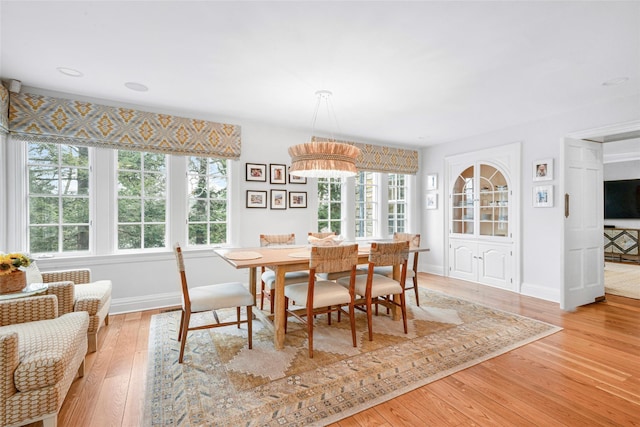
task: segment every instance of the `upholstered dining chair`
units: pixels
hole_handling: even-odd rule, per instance
[[[382,305],[388,308],[395,306],[401,309],[405,334],[408,333],[404,282],[406,281],[409,241],[386,242],[372,242],[369,257],[368,275],[364,276],[357,276],[355,283],[355,292],[358,296],[355,302],[356,307],[366,311],[368,324],[369,340],[373,341],[372,314],[372,305]],[[391,267],[395,265],[400,266],[401,275],[399,282],[385,275],[375,274],[375,267],[387,266]],[[346,288],[352,285],[343,278],[336,282]],[[400,303],[396,302],[393,298],[394,295],[399,295]]]
[[[264,310],[264,297],[270,300],[270,313],[274,314],[274,307],[272,293],[275,287],[276,276],[274,271],[263,266],[261,269],[261,286],[260,309]],[[290,234],[276,234],[272,235],[260,234],[260,247],[290,245],[294,245],[296,241],[294,232]],[[297,271],[295,272],[287,272],[285,275],[285,286],[294,283],[298,283],[307,279],[309,274],[307,271]]]
[[[358,258],[358,244],[337,246],[312,247],[310,253],[308,283],[291,284],[284,289],[286,301],[293,300],[298,304],[304,303],[304,309],[290,310],[287,302],[287,317],[294,316],[307,325],[309,357],[313,359],[313,325],[315,316],[321,314],[328,314],[328,324],[331,325],[331,317],[333,312],[349,314],[353,345],[357,346],[356,341],[354,303],[356,270]],[[346,282],[349,286],[342,286],[333,281],[318,279],[316,273],[327,273],[350,270],[350,276]],[[349,305],[349,313],[345,312],[343,306]],[[337,320],[340,321],[340,314]]]
[[[178,341],[181,342],[179,357],[179,363],[183,362],[185,345],[189,331],[235,325],[239,328],[243,323],[247,323],[248,339],[248,348],[252,349],[252,307],[254,303],[254,297],[241,282],[233,282],[208,285],[189,288],[187,281],[184,261],[180,245],[176,243],[174,250],[181,281],[182,295],[182,309],[180,325],[178,335]],[[191,314],[212,311],[216,323],[189,327]],[[226,308],[236,308],[236,321],[220,322],[216,310]],[[246,319],[241,321],[241,307],[246,307]]]
[[[419,252],[413,253],[412,267],[407,269],[407,274],[406,278],[412,280],[413,285],[408,287],[405,282],[405,290],[409,290],[413,289],[415,294],[416,305],[419,306],[418,271],[418,258]],[[413,234],[396,232],[393,236],[393,241],[409,241],[410,245],[410,248],[418,248],[420,245],[420,234]],[[392,267],[388,266],[383,267],[374,267],[374,273],[388,276],[389,277],[393,277]]]

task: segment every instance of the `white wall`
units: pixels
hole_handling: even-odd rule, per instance
[[[489,147],[494,147],[519,141],[522,141],[521,217],[522,293],[544,299],[559,302],[562,283],[561,273],[563,209],[559,192],[559,159],[562,139],[570,133],[617,123],[638,120],[640,112],[640,97],[636,96],[617,100],[608,104],[592,105],[579,110],[490,133],[426,148],[423,152],[422,171],[424,177],[428,173],[439,173],[439,208],[435,210],[424,210],[422,235],[426,245],[431,248],[431,252],[422,257],[422,268],[441,275],[445,261],[444,234],[447,230],[443,215],[448,202],[447,190],[442,188],[443,157]],[[554,208],[532,208],[533,175],[532,166],[534,161],[548,158],[554,159],[554,180],[544,182],[554,185]]]

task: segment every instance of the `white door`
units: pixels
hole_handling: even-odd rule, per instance
[[[595,299],[604,295],[603,222],[603,178],[602,147],[600,143],[565,138],[562,153],[562,166],[564,189],[562,204],[564,208],[564,271],[560,305],[562,310],[572,310],[581,305],[592,303]]]
[[[478,275],[479,273],[478,282],[505,289],[512,290],[512,266],[513,262],[512,257],[511,245],[485,244],[478,244],[478,262],[479,264]]]
[[[477,281],[477,244],[474,242],[450,239],[449,262],[449,276],[470,281]]]

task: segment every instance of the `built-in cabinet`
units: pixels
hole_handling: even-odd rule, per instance
[[[518,249],[519,237],[517,233],[519,173],[520,144],[510,144],[509,146],[447,158],[448,183],[449,199],[447,220],[448,226],[448,272],[449,276],[511,290],[519,290],[519,264]]]

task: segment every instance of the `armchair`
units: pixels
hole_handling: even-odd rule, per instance
[[[86,311],[89,315],[88,342],[88,353],[97,351],[98,332],[103,322],[108,326],[112,285],[110,280],[103,280],[91,282],[91,273],[89,269],[68,270],[45,272],[41,272],[42,282],[50,285],[47,291],[48,295],[55,295],[58,299],[58,308],[60,315],[72,312]]]
[[[58,317],[57,297],[50,295],[0,301],[0,395],[0,426],[15,427],[36,422],[41,420],[44,427],[55,427],[57,423],[57,416],[72,382],[78,374],[81,378],[84,374],[84,358],[87,351],[87,331],[89,323],[89,315],[85,312],[68,313]]]

